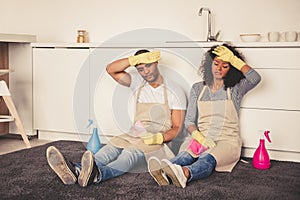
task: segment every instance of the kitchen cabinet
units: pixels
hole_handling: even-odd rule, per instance
[[[60,47],[48,45],[33,45],[33,72],[34,80],[33,84],[34,94],[34,129],[39,131],[39,138],[54,140],[59,139],[82,140],[86,141],[88,139],[90,130],[86,128],[89,119],[93,120],[95,125],[99,128],[100,136],[102,142],[106,142],[108,138],[112,136],[128,130],[132,123],[134,106],[132,96],[128,88],[119,85],[106,73],[106,65],[116,59],[131,55],[141,47],[109,48],[96,47],[82,48],[81,46],[69,47]],[[191,85],[200,79],[196,73],[200,60],[195,59],[197,63],[193,65],[190,63],[194,56],[204,52],[203,50],[195,49],[187,49],[183,52],[181,48],[161,48],[163,58],[161,61],[161,71],[165,76],[174,81],[180,81],[183,88],[188,95]],[[185,59],[179,58],[178,51],[181,55],[185,55]]]
[[[0,33],[0,50],[1,58],[0,64],[1,68],[8,68],[12,70],[12,73],[6,74],[1,76],[1,80],[5,80],[9,88],[13,101],[26,133],[28,137],[36,135],[36,133],[33,129],[32,122],[33,113],[32,111],[33,107],[32,96],[33,96],[32,89],[32,53],[31,42],[36,42],[36,36],[32,35],[14,34],[6,34]],[[0,132],[5,134],[9,133],[16,134],[20,134],[17,128],[15,123],[12,122],[8,123],[0,123],[1,128]],[[0,105],[1,114],[9,114],[6,106],[2,100]]]
[[[85,118],[87,125],[89,117],[89,109],[88,105],[89,97],[89,90],[88,86],[89,74],[88,70],[83,71],[81,70],[85,65],[89,66],[89,49],[72,49],[62,48],[58,49],[52,48],[33,48],[33,87],[34,95],[33,99],[34,103],[34,129],[38,130],[41,138],[48,139],[55,139],[55,134],[47,134],[47,132],[78,133],[83,130],[76,122],[76,117],[74,114],[74,102],[81,103],[81,112],[79,117]],[[79,96],[75,96],[74,93],[75,87],[83,87],[83,91]],[[79,75],[84,78],[87,84],[77,85],[77,80]],[[75,135],[76,139],[80,135]]]
[[[0,69],[7,69],[9,68],[8,64],[9,62],[8,43],[6,43],[0,42]],[[3,115],[8,115],[8,111],[7,106],[6,106],[4,101],[2,101],[2,97],[1,96],[0,107],[0,114]],[[7,123],[2,123],[4,122],[0,123],[0,134],[5,134],[9,133],[9,124]],[[2,74],[0,78],[5,81],[8,87],[9,87],[9,78],[8,74]]]
[[[30,43],[9,43],[9,54],[11,55],[9,59],[9,64],[10,68],[14,70],[14,72],[10,73],[9,84],[9,89],[12,95],[13,100],[26,133],[30,137],[36,135],[36,131],[33,130],[33,95],[32,84],[33,80],[32,73],[32,51]],[[9,126],[10,133],[19,134],[15,123],[10,123]]]
[[[139,44],[107,44],[103,46],[91,44],[65,46],[60,45],[38,45],[33,48],[34,90],[34,128],[40,132],[39,137],[47,139],[65,139],[87,141],[91,132],[85,127],[88,119],[93,119],[98,128],[101,141],[105,142],[112,136],[129,129],[133,119],[134,101],[128,88],[118,85],[107,73],[105,69],[107,64],[114,60],[131,55],[137,50],[142,48],[157,49],[161,50],[160,70],[163,75],[179,84],[185,90],[187,97],[193,83],[201,80],[197,73],[203,54],[214,43],[204,43],[204,49],[200,44],[196,47],[189,43],[165,44]],[[299,88],[300,66],[296,60],[300,52],[300,44],[296,42],[292,45],[284,43],[237,43],[236,45],[245,56],[248,64],[257,70],[262,75],[262,81],[257,87],[249,92],[244,98],[240,112],[240,125],[243,142],[243,156],[252,157],[260,139],[259,130],[270,130],[272,143],[266,145],[269,151],[271,159],[300,161],[300,148],[297,142],[300,138],[299,132],[300,128],[300,97]]]
[[[243,145],[244,149],[254,149],[258,147],[260,135],[260,130],[270,130],[271,143],[265,143],[269,150],[271,158],[286,159],[278,154],[283,151],[295,160],[300,161],[300,147],[297,142],[300,138],[299,132],[300,128],[300,92],[299,88],[300,82],[300,65],[297,58],[300,54],[300,46],[296,47],[277,46],[272,48],[264,47],[241,47],[240,49],[246,57],[249,65],[255,68],[262,75],[262,81],[254,90],[249,92],[243,102],[240,114],[241,133],[243,138]],[[252,150],[247,153],[249,157],[253,155]]]

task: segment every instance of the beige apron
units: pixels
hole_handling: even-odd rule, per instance
[[[161,132],[163,133],[171,129],[172,124],[171,117],[171,112],[168,105],[167,90],[164,83],[164,104],[158,103],[139,103],[138,101],[141,91],[145,84],[144,82],[139,88],[136,98],[136,112],[134,122],[140,121],[148,132],[155,134],[156,133]],[[175,156],[166,144],[156,145],[146,145],[140,137],[134,137],[128,134],[121,134],[111,139],[109,143],[117,147],[122,148],[137,148],[143,151],[147,160],[150,156],[155,156],[161,159],[165,158],[169,159]]]
[[[212,138],[216,143],[216,147],[207,150],[206,152],[210,153],[215,158],[217,162],[216,171],[226,171],[231,172],[234,167],[238,161],[240,157],[241,152],[242,142],[239,132],[239,118],[231,98],[230,88],[227,88],[227,100],[209,101],[202,101],[200,100],[203,95],[205,90],[207,87],[205,85],[198,98],[198,128],[203,135]],[[192,137],[189,136],[186,140],[182,146],[181,150],[188,151],[193,157],[197,157],[200,155],[196,155],[190,150],[187,147]]]

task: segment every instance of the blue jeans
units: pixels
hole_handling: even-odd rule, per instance
[[[182,152],[181,152],[176,156],[170,160],[173,163],[182,166],[187,167],[190,173],[190,177],[188,181],[189,182],[193,180],[196,180],[201,179],[207,177],[212,173],[216,166],[216,162],[215,158],[211,155],[207,153],[202,154],[197,158],[192,157],[188,152],[184,151]]]
[[[100,182],[119,176],[128,172],[133,168],[135,167],[146,163],[144,154],[141,150],[134,148],[128,148],[122,149],[124,148],[118,148],[112,145],[108,144],[104,146],[94,155],[94,159],[96,164],[98,168],[101,173],[101,177],[99,177],[98,182]],[[81,164],[77,163],[74,165],[81,169]]]

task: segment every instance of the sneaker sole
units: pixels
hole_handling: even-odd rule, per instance
[[[91,175],[93,167],[93,156],[91,152],[89,151],[87,151],[83,154],[81,162],[82,166],[81,172],[78,178],[78,184],[83,187],[86,187],[88,185],[88,181]]]
[[[55,172],[65,185],[68,185],[75,184],[77,180],[76,176],[73,173],[69,168],[67,165],[65,160],[63,156],[58,149],[53,146],[50,146],[47,150],[46,157],[47,155],[47,160],[49,165],[52,169]]]
[[[158,184],[160,186],[170,185],[169,184],[169,180],[168,182],[167,177],[163,176],[163,172],[161,168],[161,166],[159,160],[155,159],[151,158],[153,159],[149,159],[148,164],[148,170],[150,174],[153,178]]]
[[[166,174],[171,179],[173,184],[177,187],[184,188],[183,184],[182,186],[181,184],[173,170],[171,166],[172,163],[169,161],[165,162],[167,161],[162,161],[162,169]]]

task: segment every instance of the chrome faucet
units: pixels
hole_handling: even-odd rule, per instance
[[[201,16],[202,16],[202,12],[205,11],[209,12],[208,13],[208,19],[207,26],[208,24],[207,32],[208,30],[207,37],[207,41],[217,41],[218,36],[219,37],[220,32],[219,30],[215,36],[212,35],[211,30],[211,12],[209,8],[206,8],[202,7],[199,11],[198,15]]]

